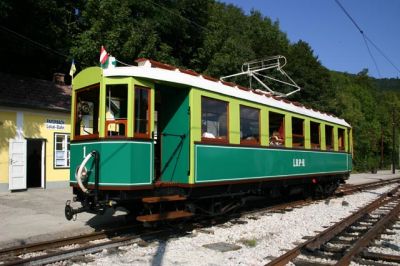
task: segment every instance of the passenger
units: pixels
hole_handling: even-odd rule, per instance
[[[283,144],[283,139],[280,135],[278,131],[274,131],[271,137],[270,138],[270,145],[279,146]]]
[[[216,138],[214,134],[208,132],[204,132],[202,136],[202,137],[207,138]]]

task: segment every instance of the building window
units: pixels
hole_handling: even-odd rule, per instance
[[[260,110],[258,109],[244,106],[240,106],[240,130],[241,144],[259,144],[260,128],[260,122],[259,124],[260,116]]]
[[[75,120],[74,127],[74,134],[77,139],[94,138],[98,137],[98,131],[99,109],[99,85],[95,85],[95,86],[82,89],[76,92]]]
[[[151,107],[150,100],[150,89],[138,86],[135,86],[135,100],[134,105],[135,103],[134,112],[134,136],[141,138],[150,138],[150,105]]]
[[[269,144],[272,146],[283,146],[285,142],[285,122],[284,124],[285,116],[281,114],[273,112],[269,112]]]
[[[228,103],[224,101],[217,100],[206,97],[202,97],[201,107],[202,121],[202,139],[207,140],[228,141]]]
[[[320,123],[312,122],[310,122],[310,126],[311,144],[311,148],[314,149],[320,149]]]
[[[326,125],[325,128],[325,136],[326,146],[326,150],[333,150],[333,126]]]
[[[69,134],[55,133],[54,138],[54,168],[68,168],[70,165],[70,138]]]
[[[300,147],[298,148],[304,147],[304,119],[297,118],[293,117],[292,120],[292,135],[293,147]]]
[[[120,84],[116,85],[107,85],[106,88],[106,137],[123,137],[127,135],[127,110],[128,90],[128,86],[125,84]]]

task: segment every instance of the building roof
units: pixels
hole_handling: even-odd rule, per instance
[[[15,75],[0,73],[0,106],[17,107],[66,112],[70,112],[71,98],[71,86],[58,84],[51,81],[43,80]]]
[[[293,102],[285,99],[276,97],[267,92],[260,90],[252,90],[231,82],[223,81],[215,78],[200,74],[194,71],[182,69],[174,66],[148,59],[142,58],[136,60],[139,66],[116,67],[103,70],[103,75],[108,77],[115,76],[133,76],[174,83],[182,84],[238,98],[253,102],[258,103],[295,113],[341,125],[347,127],[352,127],[346,121],[331,114],[319,111],[303,105],[297,102]]]

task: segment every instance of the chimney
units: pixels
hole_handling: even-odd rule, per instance
[[[65,74],[61,73],[54,73],[53,76],[53,82],[58,85],[65,85],[65,79],[64,81]]]

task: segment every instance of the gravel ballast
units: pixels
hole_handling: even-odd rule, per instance
[[[394,185],[339,198],[317,202],[285,213],[265,213],[258,215],[254,214],[241,218],[242,223],[229,222],[202,230],[195,230],[190,234],[186,236],[150,243],[144,246],[135,244],[101,252],[96,254],[88,255],[81,261],[74,261],[73,265],[263,265],[292,248],[298,243],[306,241],[302,237],[315,235],[317,231],[322,231],[327,227],[347,216],[359,208],[367,204],[394,187]],[[216,243],[226,243],[230,246],[239,247],[230,251],[219,251],[208,247]]]

